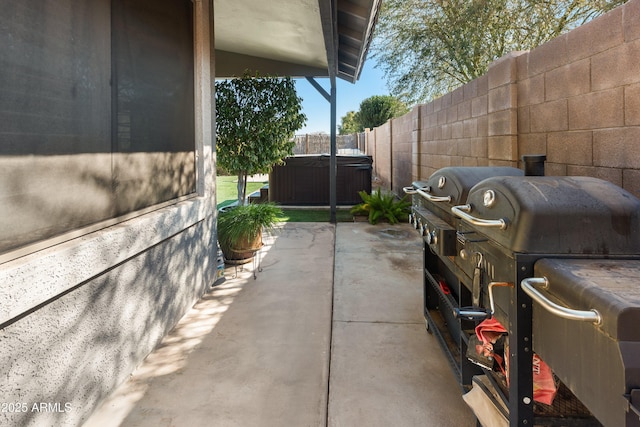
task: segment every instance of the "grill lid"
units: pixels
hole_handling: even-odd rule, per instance
[[[428,200],[437,203],[445,203],[452,206],[464,203],[471,188],[484,179],[497,176],[523,176],[523,171],[519,169],[510,167],[445,167],[433,173],[427,181],[417,181],[413,183],[414,189],[421,190],[419,194]]]
[[[454,207],[452,211],[466,222],[471,223],[481,233],[512,251],[526,253],[590,254],[608,255],[619,254],[640,254],[640,200],[621,188],[601,179],[586,177],[523,177],[493,177],[478,183],[470,192],[466,205]]]

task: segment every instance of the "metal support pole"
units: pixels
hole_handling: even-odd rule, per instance
[[[336,129],[337,125],[336,120],[336,83],[335,78],[331,78],[331,93],[330,97],[331,109],[331,119],[330,148],[330,178],[329,182],[330,186],[330,223],[337,223],[336,214],[337,197],[336,192],[337,170],[336,145],[337,147],[336,138]]]
[[[336,215],[337,195],[336,189],[337,179],[337,167],[336,150],[337,142],[336,130],[337,126],[336,115],[336,81],[334,77],[330,78],[331,85],[330,94],[311,77],[305,77],[310,83],[326,100],[330,102],[330,124],[331,128],[330,135],[330,153],[329,176],[330,198],[330,223],[337,223]]]

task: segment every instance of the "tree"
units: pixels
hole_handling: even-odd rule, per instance
[[[295,143],[293,139],[294,132],[302,127],[306,121],[306,117],[302,112],[302,99],[298,97],[292,79],[288,77],[282,78],[252,76],[247,72],[240,78],[216,81],[215,86],[216,128],[216,141],[217,161],[224,169],[238,176],[238,203],[243,206],[246,196],[246,176],[259,173],[268,173],[272,166],[281,162],[283,158],[292,154]]]
[[[390,95],[376,95],[363,100],[360,105],[360,109],[357,114],[357,119],[361,129],[378,127],[391,119],[405,114],[408,110],[405,104],[396,98]]]
[[[490,63],[510,52],[531,49],[600,15],[625,2],[627,0],[384,0],[372,49],[373,57],[377,59],[393,93],[408,104],[427,101],[445,93],[486,73]]]
[[[365,128],[373,128],[382,125],[391,119],[405,114],[408,110],[405,104],[395,97],[388,95],[377,95],[368,98],[362,101],[358,112],[349,111],[346,115],[341,118],[342,123],[339,127],[339,134],[344,135],[351,134],[364,131]]]
[[[346,115],[341,118],[341,125],[338,126],[340,136],[341,135],[347,135],[357,133],[363,131],[363,128],[360,126],[357,113],[353,111],[348,111]]]

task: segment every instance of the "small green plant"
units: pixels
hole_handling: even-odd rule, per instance
[[[240,244],[245,242],[249,243],[254,241],[257,236],[261,233],[263,229],[268,229],[274,226],[283,214],[282,210],[273,203],[257,204],[249,203],[251,204],[230,208],[220,213],[218,217],[217,229],[218,231],[218,239],[223,250],[227,248],[238,248]]]
[[[389,192],[384,193],[379,189],[369,195],[364,191],[360,191],[359,194],[364,202],[355,206],[350,210],[353,215],[368,215],[369,224],[377,224],[380,219],[385,219],[391,224],[396,224],[405,218],[410,211],[411,203],[403,198],[398,200],[394,194]]]

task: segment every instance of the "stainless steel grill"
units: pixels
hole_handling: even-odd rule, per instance
[[[517,168],[505,167],[449,167],[438,170],[426,181],[415,181],[411,187],[404,188],[405,193],[412,195],[412,211],[409,220],[431,246],[438,246],[439,252],[444,255],[454,255],[457,218],[451,213],[451,208],[464,202],[471,188],[478,183],[487,178],[495,176],[522,176],[523,172]]]
[[[428,329],[439,339],[464,392],[472,387],[474,375],[486,375],[502,400],[511,426],[570,425],[640,426],[637,409],[640,405],[640,332],[640,280],[640,200],[615,185],[594,178],[527,176],[514,168],[443,168],[426,181],[417,182],[405,191],[413,193],[413,210],[410,220],[424,237],[424,312]],[[482,368],[468,358],[469,341],[475,336],[474,328],[482,321],[491,317],[506,327],[506,376],[488,367]],[[533,402],[532,358],[534,353],[547,363],[560,381],[560,389],[552,406]]]

